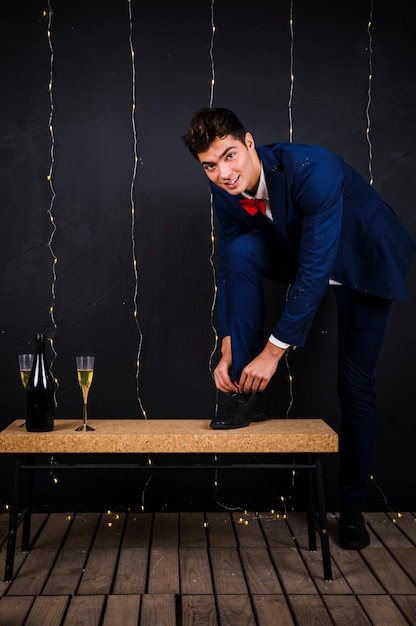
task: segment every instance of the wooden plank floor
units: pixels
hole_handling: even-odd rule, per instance
[[[337,515],[328,514],[333,575],[333,581],[323,580],[321,552],[309,552],[306,522],[304,513],[288,513],[286,519],[269,513],[189,512],[184,513],[166,512],[152,513],[112,513],[34,514],[32,524],[33,546],[29,554],[16,553],[14,582],[3,583],[8,514],[0,514],[0,626],[310,626],[314,624],[396,626],[416,624],[416,524],[413,512],[397,516],[378,512],[365,514],[372,540],[371,545],[361,552],[341,550],[337,544]],[[18,547],[21,542],[19,529]]]

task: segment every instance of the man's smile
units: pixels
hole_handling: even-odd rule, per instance
[[[234,189],[237,184],[240,178],[240,175],[238,175],[232,179],[228,181],[224,181],[224,183],[223,183],[226,187]]]

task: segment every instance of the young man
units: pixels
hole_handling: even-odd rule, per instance
[[[374,385],[376,364],[394,300],[408,298],[405,279],[416,251],[416,241],[403,226],[392,209],[365,179],[337,155],[319,146],[282,143],[259,147],[234,113],[223,108],[205,108],[194,114],[183,140],[188,149],[201,164],[210,181],[214,207],[218,218],[220,259],[217,309],[222,340],[220,360],[214,372],[215,384],[220,391],[232,395],[231,403],[224,414],[212,420],[211,428],[226,429],[242,427],[271,415],[261,396],[286,350],[304,345],[316,312],[329,284],[335,285],[339,329],[338,391],[342,412],[340,435],[340,544],[347,549],[360,549],[368,545],[370,540],[361,514],[375,437],[376,418]],[[284,308],[266,344],[263,340],[263,277],[287,282],[290,288]]]

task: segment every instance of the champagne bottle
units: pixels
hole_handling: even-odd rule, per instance
[[[36,336],[36,350],[34,359],[26,390],[27,396],[26,430],[32,432],[44,432],[53,430],[54,422],[54,383],[47,364],[45,349],[45,342],[43,334],[39,333]]]

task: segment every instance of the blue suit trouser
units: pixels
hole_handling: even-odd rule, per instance
[[[369,475],[376,434],[375,374],[377,359],[381,349],[392,306],[392,301],[372,296],[341,286],[335,286],[334,290],[336,295],[338,322],[338,373],[337,386],[342,415],[339,437],[340,449],[339,491],[341,508],[362,508]],[[226,298],[233,357],[233,379],[238,381],[244,366],[260,353],[264,345],[264,319],[265,313],[263,279],[269,277],[289,284],[294,278],[293,258],[283,254],[273,233],[254,232],[239,236],[229,244],[226,262]]]

